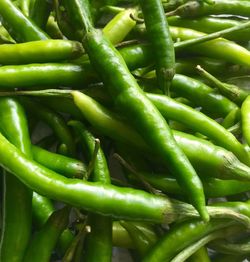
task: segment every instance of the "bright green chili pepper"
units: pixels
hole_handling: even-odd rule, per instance
[[[125,116],[131,119],[132,123],[138,131],[142,133],[149,145],[151,145],[155,152],[159,154],[170,167],[175,174],[181,186],[187,191],[192,203],[197,209],[204,220],[210,219],[206,211],[204,194],[201,182],[195,171],[186,157],[177,145],[166,122],[155,107],[146,97],[129,71],[123,59],[109,41],[104,38],[100,31],[93,28],[90,21],[87,16],[83,16],[86,6],[79,6],[78,0],[74,0],[68,8],[69,13],[75,11],[75,15],[81,20],[82,28],[87,31],[84,40],[84,46],[95,68],[107,85],[108,90],[114,102],[115,106],[121,110]],[[79,11],[74,9],[79,7]]]
[[[209,176],[214,176],[225,179],[230,179],[249,180],[249,168],[245,165],[237,160],[237,159],[232,153],[209,142],[195,137],[191,135],[178,132],[174,132],[174,136],[179,145],[188,157],[191,162],[200,174],[205,174]],[[111,112],[89,97],[84,94],[74,90],[72,93],[74,101],[84,116],[98,131],[112,139],[131,145],[143,152],[151,152],[152,150],[147,147],[140,135],[127,125],[115,114]]]
[[[156,67],[156,72],[159,88],[165,93],[170,94],[169,92],[171,81],[174,76],[175,72],[175,54],[173,42],[170,33],[167,20],[164,11],[162,4],[160,0],[141,0],[139,2],[142,10],[148,36],[153,48],[154,52]]]
[[[83,53],[83,49],[80,43],[66,40],[44,40],[40,41],[34,41],[25,43],[17,44],[6,44],[0,45],[0,64],[12,64],[10,65],[19,64],[26,64],[35,63],[52,62],[61,61],[69,59],[78,57]]]
[[[86,173],[86,167],[84,163],[83,162],[73,158],[70,158],[66,156],[54,153],[37,146],[33,145],[32,148],[32,152],[34,160],[48,168],[54,171],[67,176],[70,177],[85,177]]]
[[[24,16],[20,10],[9,0],[1,0],[0,3],[0,17],[1,21],[8,31],[13,38],[18,42],[25,42],[30,41],[43,40],[48,39],[48,36],[39,28],[28,18]]]
[[[17,178],[6,172],[4,176],[3,214],[2,229],[0,248],[0,260],[13,262],[22,261],[31,233],[31,206],[32,192]],[[1,132],[17,147],[29,158],[31,157],[31,145],[25,112],[20,104],[15,100],[9,97],[0,99],[0,117],[1,121],[0,128]]]
[[[250,145],[250,94],[244,101],[241,108],[241,112],[242,128],[243,135],[248,145]]]
[[[111,20],[107,23],[103,29],[103,32],[105,36],[109,39],[112,44],[117,44],[121,42],[133,28],[136,24],[136,22],[131,18],[131,14],[136,14],[136,11],[132,9],[125,9],[125,10],[119,13]]]

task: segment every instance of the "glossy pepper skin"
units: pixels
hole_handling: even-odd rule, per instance
[[[4,190],[2,232],[0,246],[0,260],[14,262],[22,261],[31,233],[32,226],[31,221],[32,212],[31,207],[32,194],[31,190],[24,185],[20,180],[9,173],[5,172],[4,179]],[[0,99],[0,129],[10,142],[22,151],[28,158],[32,158],[31,145],[26,116],[23,107],[15,99],[6,97]]]
[[[148,144],[152,146],[153,150],[160,155],[166,162],[170,164],[172,171],[176,174],[178,181],[184,189],[188,191],[191,201],[198,210],[203,218],[207,221],[208,217],[205,207],[204,194],[201,182],[198,177],[193,168],[177,145],[166,122],[158,111],[146,97],[129,71],[123,59],[119,54],[102,35],[98,30],[93,29],[86,34],[85,43],[85,47],[96,69],[107,84],[108,90],[112,97],[116,107],[125,114],[139,132],[141,132]],[[103,60],[98,58],[103,56]]]
[[[18,42],[25,42],[39,40],[44,40],[49,38],[46,33],[43,32],[40,28],[36,26],[34,22],[25,16],[23,14],[10,0],[4,0],[0,1],[0,17],[1,21],[6,27],[6,28],[12,37]]]
[[[147,32],[148,38],[150,41],[154,50],[155,61],[156,65],[156,72],[159,88],[165,93],[170,94],[170,87],[171,81],[174,76],[175,72],[175,53],[174,46],[167,21],[161,1],[162,0],[141,0],[139,2],[142,10]]]

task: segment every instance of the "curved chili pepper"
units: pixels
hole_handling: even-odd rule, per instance
[[[192,203],[197,209],[204,220],[208,220],[209,217],[205,207],[205,201],[204,194],[201,182],[191,164],[178,146],[173,138],[168,125],[159,112],[146,97],[129,71],[123,59],[109,41],[104,38],[100,31],[93,28],[90,21],[84,22],[87,17],[83,17],[85,10],[80,9],[77,12],[78,19],[82,19],[83,29],[87,30],[84,41],[84,45],[92,63],[104,81],[107,85],[110,94],[116,107],[123,112],[125,116],[131,119],[132,123],[139,132],[144,136],[148,143],[163,159],[168,164],[175,174],[180,184],[187,192]],[[74,0],[68,8],[72,11],[77,6],[84,9],[87,6],[78,6],[78,1]]]
[[[22,261],[31,233],[31,205],[32,193],[19,179],[6,172],[4,176],[3,214],[3,222],[0,247],[0,261]],[[31,157],[31,145],[25,112],[20,104],[14,99],[6,97],[8,98],[0,98],[0,130],[5,136],[29,158]]]
[[[62,155],[54,153],[37,146],[33,145],[32,146],[32,152],[34,160],[48,168],[54,171],[67,176],[70,177],[85,177],[86,173],[86,167],[85,165],[82,161]]]
[[[38,232],[36,232],[31,240],[29,245],[26,251],[23,261],[27,262],[32,261],[49,261],[53,250],[56,244],[59,237],[68,224],[69,220],[69,208],[65,207],[52,213],[52,214],[46,222],[41,228]]]
[[[43,40],[48,39],[48,36],[28,18],[24,16],[20,10],[9,0],[3,0],[1,1],[0,2],[0,15],[1,21],[13,38],[18,42],[25,42],[30,41]]]

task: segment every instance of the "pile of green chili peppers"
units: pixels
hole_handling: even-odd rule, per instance
[[[0,184],[1,191],[0,232],[0,262],[7,262],[99,262],[122,261],[164,262],[208,262],[213,261],[241,262],[250,259],[250,23],[250,0],[244,0],[4,0],[0,0]],[[118,257],[125,252],[125,260]]]

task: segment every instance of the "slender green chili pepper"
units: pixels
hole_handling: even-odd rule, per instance
[[[186,260],[189,256],[197,250],[211,241],[218,238],[224,237],[231,236],[238,232],[246,230],[247,229],[234,225],[236,226],[231,226],[225,229],[223,229],[217,230],[207,235],[191,245],[184,249],[171,260],[171,262],[176,262],[189,261],[187,262],[196,261],[210,261],[209,256],[208,258],[207,250],[205,257],[196,257],[193,259],[191,259],[192,257]]]
[[[45,29],[49,36],[53,39],[63,39],[64,37],[60,29],[59,28],[58,24],[55,17],[52,15],[50,15],[47,22],[46,27],[46,29]]]
[[[37,26],[43,29],[45,29],[46,24],[48,20],[52,5],[50,1],[40,0],[35,0],[31,10],[30,13],[30,18],[34,21]]]
[[[180,6],[175,10],[171,12],[168,13],[168,15],[177,15],[185,17],[192,17],[203,16],[211,14],[215,15],[216,14],[231,14],[243,16],[250,16],[250,5],[249,1],[246,1],[232,0],[229,2],[226,0],[213,0],[214,4],[212,5],[205,4],[194,1],[187,2],[186,4]]]
[[[38,194],[35,192],[33,192],[32,203],[32,209],[33,217],[36,227],[37,228],[41,228],[46,222],[50,216],[55,210],[55,209],[51,201],[47,198]],[[60,252],[64,254],[74,237],[73,233],[68,229],[65,229],[62,233],[59,239],[58,243],[58,247],[60,251]]]
[[[174,17],[170,17],[169,16],[168,21],[171,26],[174,26],[188,28],[192,29],[206,33],[211,33],[239,25],[243,23],[243,21],[241,21],[230,19],[214,17],[203,17],[195,19],[187,19],[176,16]],[[227,39],[238,41],[248,41],[249,37],[250,29],[246,29],[241,31],[230,34],[223,36]]]
[[[91,232],[88,237],[87,246],[87,261],[110,261],[112,254],[112,219],[109,217],[104,217],[99,215],[93,214],[89,214],[89,220],[91,228]],[[96,155],[96,159],[94,164],[92,180],[98,182],[105,184],[110,184],[110,177],[105,155],[100,147]],[[89,132],[81,122],[77,121],[70,121],[68,124],[73,127],[80,137],[82,142],[84,143],[87,148],[89,159],[91,159],[91,157],[94,153],[95,147],[95,139],[93,135]],[[99,252],[95,252],[96,249]]]
[[[21,182],[11,174],[7,174],[7,171],[4,175],[4,184],[3,207],[3,213],[2,230],[0,246],[0,261],[22,261],[31,233],[31,206],[32,192]],[[11,98],[1,98],[0,103],[0,117],[1,121],[0,128],[1,132],[17,147],[28,157],[31,158],[31,144],[27,124],[26,115],[21,105],[15,100]]]
[[[192,203],[197,209],[204,220],[210,219],[206,211],[204,194],[201,182],[191,164],[178,146],[172,136],[169,126],[159,112],[154,106],[146,97],[129,71],[123,59],[109,41],[104,38],[101,32],[93,28],[89,20],[86,22],[87,17],[83,17],[86,6],[78,6],[78,1],[74,0],[68,10],[73,12],[75,7],[81,8],[75,14],[83,23],[82,29],[87,31],[84,40],[84,45],[91,61],[99,74],[106,83],[109,92],[114,102],[115,106],[121,110],[126,117],[131,118],[132,123],[135,127],[146,139],[148,144],[152,146],[157,153],[159,154],[175,173],[179,183],[187,192]]]
[[[212,113],[216,117],[222,117],[226,115],[237,107],[235,104],[223,96],[214,92],[214,90],[203,83],[199,81],[189,77],[182,75],[176,74],[172,82],[172,90],[181,96],[186,97],[196,105],[201,106],[204,111]]]
[[[170,94],[170,87],[171,81],[174,76],[175,72],[175,54],[173,42],[170,33],[167,20],[165,16],[164,11],[162,4],[160,0],[141,0],[139,2],[142,10],[148,36],[154,50],[155,59],[156,67],[156,73],[159,87],[165,93]]]
[[[230,195],[234,195],[238,193],[246,192],[250,190],[250,183],[245,181],[229,180],[221,180],[213,177],[207,178],[202,177],[202,180],[206,197],[211,198],[222,197]],[[183,195],[183,192],[174,178],[169,176],[149,173],[142,172],[138,173],[149,183],[154,187],[168,194],[174,194]]]
[[[9,0],[1,0],[0,3],[0,17],[1,21],[8,31],[13,38],[18,42],[25,42],[30,41],[43,40],[48,39],[48,36],[39,28],[28,18],[24,16],[20,10]]]
[[[250,94],[244,101],[241,108],[241,112],[242,128],[243,135],[248,145],[250,145]]]
[[[246,91],[241,89],[235,85],[224,83],[222,82],[206,71],[198,65],[197,68],[202,77],[203,77],[208,80],[211,84],[218,88],[219,92],[231,100],[239,105],[243,104],[242,103],[250,93]]]
[[[47,123],[52,129],[57,136],[59,140],[67,146],[67,150],[69,155],[73,156],[75,153],[75,145],[73,139],[73,138],[69,129],[65,122],[64,118],[63,117],[52,110],[46,107],[41,105],[40,103],[39,107],[36,102],[23,97],[21,100],[22,103],[25,107],[30,113],[34,114]]]
[[[12,45],[14,44],[10,44],[0,45],[0,64],[17,64],[34,63],[53,62],[75,58],[79,56],[83,53],[83,49],[81,43],[65,40],[44,40],[42,41],[35,41]]]
[[[54,212],[49,218],[46,222],[44,226],[37,232],[34,235],[30,242],[30,244],[28,247],[23,261],[29,262],[30,261],[38,262],[39,261],[43,262],[46,261],[50,261],[50,257],[59,237],[68,224],[69,218],[69,209],[70,208],[66,207],[61,209]]]
[[[240,120],[240,109],[236,108],[237,109],[232,110],[224,119],[221,124],[223,127],[227,128],[227,129],[231,127],[235,124],[236,124],[236,122]]]
[[[197,219],[189,220],[179,224],[170,229],[171,230],[151,248],[144,257],[143,261],[169,261],[177,255],[181,250],[185,248],[189,245],[197,241],[201,238],[216,230],[220,229],[225,228],[234,224],[234,222],[227,220],[212,220],[207,223],[205,223]]]
[[[111,20],[107,24],[103,29],[103,32],[105,36],[109,39],[112,44],[117,44],[121,42],[133,28],[136,24],[136,22],[130,16],[136,14],[136,11],[132,9],[125,9],[125,10],[119,13]]]
[[[242,162],[246,163],[250,163],[248,154],[243,146],[234,136],[215,121],[206,116],[200,112],[195,110],[190,107],[177,102],[173,99],[164,96],[147,93],[147,95],[164,117],[181,122],[182,123],[196,131],[201,133],[217,143],[217,144],[234,153]]]
[[[84,163],[83,162],[76,159],[70,158],[63,155],[56,154],[37,146],[33,145],[32,148],[32,152],[34,160],[52,170],[61,174],[65,175],[69,177],[85,177],[86,173],[86,167]]]
[[[176,140],[197,170],[201,173],[213,175],[224,178],[230,179],[248,179],[248,167],[236,160],[237,159],[232,153],[201,139],[195,138],[191,135],[186,134],[179,132],[174,133]],[[86,119],[100,132],[116,140],[130,144],[146,152],[150,151],[145,144],[141,137],[129,127],[125,124],[115,115],[89,97],[74,90],[73,95],[74,101],[79,108]]]
[[[40,194],[45,195],[53,199],[62,201],[71,205],[85,209],[96,213],[103,214],[122,219],[128,219],[146,221],[157,223],[168,223],[189,217],[198,217],[199,215],[191,205],[186,203],[171,200],[165,197],[153,195],[140,190],[129,188],[121,188],[111,185],[101,185],[98,183],[83,181],[76,179],[69,179],[61,176],[54,172],[39,165],[35,162],[29,159],[19,150],[0,134],[0,152],[1,166],[8,170],[24,182],[29,187]],[[239,220],[244,223],[249,223],[249,218],[240,215],[228,209],[217,207],[207,207],[211,217],[226,216]],[[53,183],[53,189],[50,187]]]

